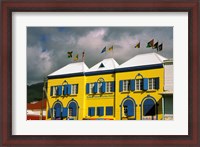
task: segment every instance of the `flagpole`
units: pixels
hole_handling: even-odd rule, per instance
[[[79,52],[77,48],[76,47],[77,53],[78,55],[79,53]],[[76,63],[78,60],[76,57],[77,60],[75,60]],[[77,58],[77,55],[76,56]]]
[[[105,49],[105,54],[103,58],[104,60],[107,56],[107,49]],[[106,47],[106,46],[105,45],[105,47]]]
[[[158,54],[159,44],[159,39],[158,41],[157,52]]]
[[[107,57],[107,51],[106,49],[104,59],[108,58]]]
[[[112,58],[114,58],[114,46],[113,44],[112,54]]]
[[[82,62],[85,62],[85,48],[84,51],[82,53]]]

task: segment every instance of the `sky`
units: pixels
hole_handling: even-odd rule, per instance
[[[67,52],[73,51],[73,56],[79,53],[79,60],[76,62],[82,62],[82,52],[85,51],[85,63],[89,68],[93,66],[104,59],[109,58],[114,58],[120,65],[136,55],[145,53],[149,53],[156,52],[161,55],[167,58],[173,58],[173,27],[28,27],[27,30],[27,84],[29,85],[44,81],[42,80],[53,72],[57,70],[70,63],[74,62],[72,58],[68,58]],[[163,47],[162,51],[157,52],[156,49],[148,48],[146,47],[148,42],[152,40],[154,38],[154,43],[158,42],[159,44],[163,43]],[[101,53],[104,47],[108,48],[113,46],[113,51]],[[140,48],[134,48],[139,41],[140,43]]]

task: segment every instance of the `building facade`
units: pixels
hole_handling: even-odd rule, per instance
[[[87,66],[84,62],[71,63],[49,75],[48,76],[48,90],[47,113],[48,111],[47,119],[60,120],[163,120],[165,116],[163,104],[165,92],[164,86],[165,72],[165,62],[167,59],[155,53],[150,53],[148,54],[143,54],[135,56],[126,62],[120,65],[112,58],[106,59],[89,68]],[[173,112],[173,106],[169,106],[169,110],[172,107]],[[173,100],[173,91],[172,93],[172,102]]]

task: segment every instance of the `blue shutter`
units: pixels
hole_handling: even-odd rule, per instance
[[[76,116],[76,112],[77,106],[75,102],[71,102],[69,105],[69,108],[72,109],[72,116]]]
[[[115,82],[113,82],[115,81],[111,82],[111,92],[114,92],[115,90]]]
[[[105,93],[106,91],[106,83],[104,82],[102,82],[102,92]]]
[[[71,93],[71,85],[67,85],[67,94],[70,95]]]
[[[113,107],[106,107],[106,115],[113,115]]]
[[[97,110],[98,116],[103,116],[104,114],[104,107],[98,107]]]
[[[67,117],[68,115],[68,108],[66,107],[67,108],[63,108],[62,117]]]
[[[76,108],[72,108],[72,116],[76,116]]]
[[[58,86],[57,89],[57,95],[60,95],[58,96],[62,95],[62,86]]]
[[[61,116],[61,107],[57,107],[56,110],[56,116],[57,118]]]
[[[127,112],[127,116],[133,116],[134,115],[133,110],[133,106],[130,106],[126,109],[128,109]]]
[[[88,116],[91,116],[91,108],[88,108]]]
[[[89,107],[88,110],[88,116],[94,116],[95,114],[95,108],[93,107]]]
[[[94,85],[94,93],[97,93],[97,88],[98,88],[97,84],[99,83],[95,82]]]
[[[127,116],[134,116],[134,112],[135,108],[134,110],[134,105],[133,101],[129,100],[127,100],[124,102],[124,106],[128,107],[127,108]]]
[[[89,94],[89,83],[87,83],[86,86],[86,93]]]
[[[143,80],[143,90],[148,90],[148,80],[149,79],[145,78]]]
[[[91,116],[94,116],[95,114],[95,108],[93,108],[95,107],[91,108]]]
[[[91,116],[91,108],[88,108],[88,116]]]
[[[123,90],[123,80],[120,80],[120,90],[118,91],[122,92]]]
[[[104,114],[104,108],[102,106],[100,109],[100,116],[103,116]]]
[[[64,85],[64,90],[63,94],[66,95],[67,95],[67,85]]]
[[[131,92],[132,91],[136,90],[135,89],[135,80],[131,80],[130,83]]]
[[[100,110],[98,106],[97,108],[97,114],[99,117],[100,114]]]
[[[50,113],[51,109],[48,109],[48,118],[52,117],[51,116],[51,111]]]
[[[51,114],[52,112],[53,114],[52,109],[53,108],[48,109],[48,118],[51,118]]]
[[[159,77],[154,79],[156,80],[155,81],[156,89],[159,89]]]
[[[50,95],[51,96],[53,96],[53,86],[51,86]]]

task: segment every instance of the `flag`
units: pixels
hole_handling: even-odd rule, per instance
[[[68,56],[68,58],[72,58],[72,55],[73,51],[69,52],[67,52]]]
[[[113,46],[111,46],[108,50],[108,51],[112,51],[113,50]]]
[[[148,42],[146,47],[149,48],[149,47],[153,47],[154,43],[154,39],[152,39],[152,40]]]
[[[106,45],[101,52],[102,53],[106,52]]]
[[[152,48],[154,49],[158,49],[158,42],[156,42],[153,46]]]
[[[77,61],[78,59],[78,54],[74,57],[74,61]]]
[[[140,48],[140,42],[137,44],[136,44],[135,48]]]
[[[157,51],[161,51],[163,47],[163,44],[160,44],[158,47]]]

